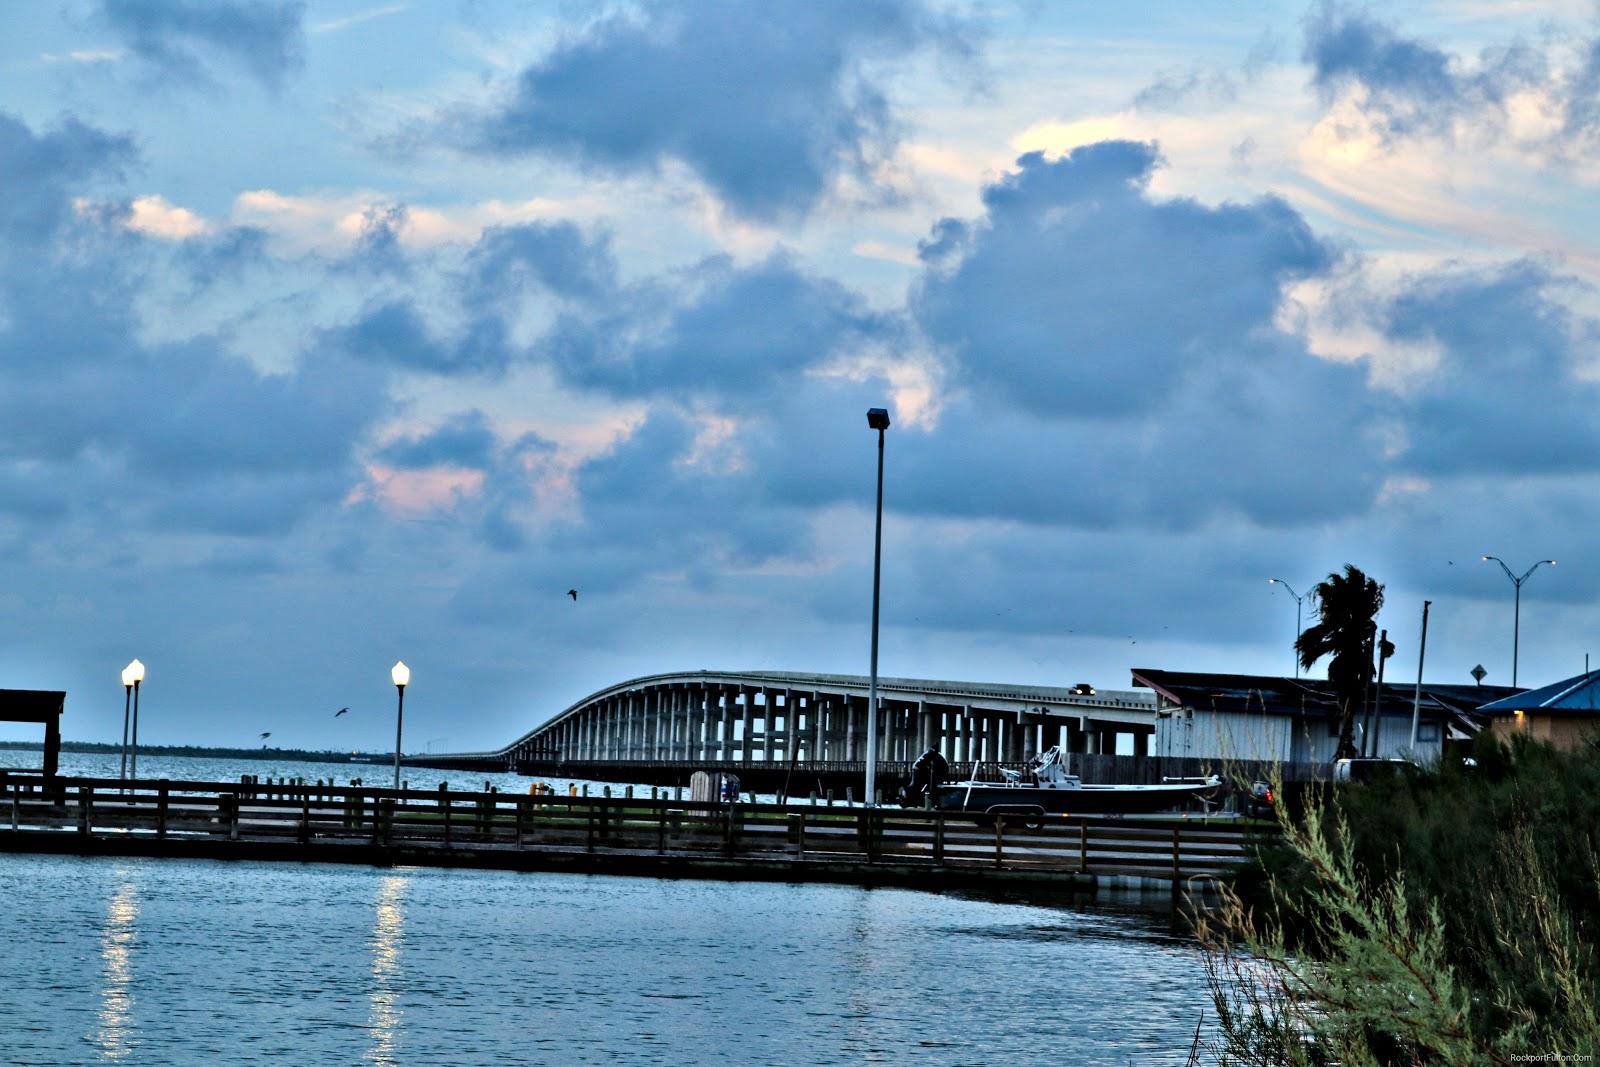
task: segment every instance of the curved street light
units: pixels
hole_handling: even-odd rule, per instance
[[[1517,687],[1517,675],[1520,628],[1520,590],[1523,584],[1539,566],[1546,564],[1555,565],[1557,561],[1553,559],[1540,560],[1531,566],[1518,578],[1500,557],[1489,555],[1482,555],[1482,561],[1495,561],[1513,584],[1515,589],[1513,669],[1512,686]]]
[[[1302,602],[1307,599],[1314,599],[1315,595],[1314,589],[1305,594],[1298,594],[1287,582],[1280,578],[1268,578],[1269,584],[1277,584],[1282,586],[1294,600],[1296,604],[1296,647],[1302,631]],[[1300,661],[1297,646],[1294,651],[1294,677],[1299,678]]]

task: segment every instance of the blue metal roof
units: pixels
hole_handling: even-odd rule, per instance
[[[1508,714],[1518,711],[1554,709],[1600,713],[1600,670],[1594,670],[1541,688],[1526,691],[1480,706],[1479,711],[1486,714]]]

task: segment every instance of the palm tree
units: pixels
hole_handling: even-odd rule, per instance
[[[1303,668],[1310,669],[1322,656],[1331,656],[1328,668],[1328,678],[1340,707],[1340,733],[1335,758],[1348,758],[1357,755],[1353,740],[1355,713],[1374,674],[1373,661],[1376,616],[1384,601],[1384,587],[1352,564],[1345,564],[1344,574],[1332,573],[1315,587],[1320,621],[1307,629],[1297,639],[1295,647]]]

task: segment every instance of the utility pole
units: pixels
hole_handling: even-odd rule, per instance
[[[1432,602],[1425,599],[1423,607],[1417,681],[1414,697],[1413,716],[1410,740],[1410,748],[1414,757],[1418,741],[1420,710],[1420,697],[1423,673],[1429,608]]]

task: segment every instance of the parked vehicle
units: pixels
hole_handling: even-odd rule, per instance
[[[1339,759],[1334,762],[1332,780],[1337,783],[1367,783],[1388,775],[1413,773],[1420,768],[1414,761],[1399,757],[1379,758],[1364,757]]]
[[[1270,783],[1263,780],[1258,780],[1252,783],[1249,793],[1245,797],[1241,806],[1244,815],[1251,818],[1274,819],[1274,810],[1277,799]]]

